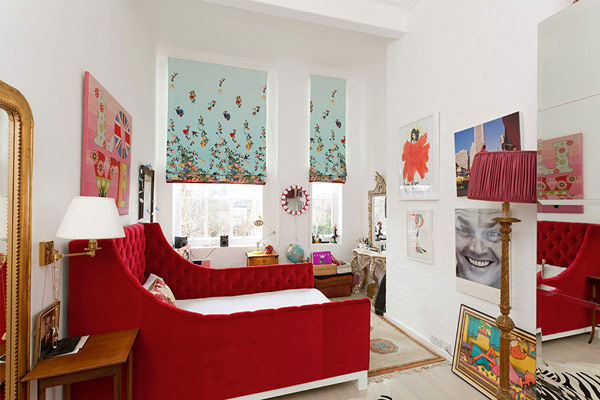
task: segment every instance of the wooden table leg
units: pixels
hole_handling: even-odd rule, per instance
[[[64,387],[64,400],[70,400],[71,398],[71,384],[65,384]]]
[[[38,396],[38,400],[45,400],[46,398],[46,388],[44,387],[43,382],[42,380],[38,380],[37,391]]]
[[[122,386],[122,370],[121,365],[117,365],[115,368],[114,381],[114,400],[121,400]]]
[[[588,343],[590,344],[592,343],[595,336],[596,322],[596,308],[595,306],[592,310],[592,327],[590,337]]]
[[[128,373],[127,374],[127,400],[132,400],[132,368],[133,368],[132,364],[133,362],[132,357],[133,349],[131,349],[131,350],[128,357],[127,364]]]

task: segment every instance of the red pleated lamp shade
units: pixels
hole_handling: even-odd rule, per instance
[[[536,151],[500,151],[496,152],[479,153],[475,157],[471,168],[467,196],[470,199],[505,202],[528,203],[536,203]]]

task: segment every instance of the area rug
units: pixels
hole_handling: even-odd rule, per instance
[[[446,359],[424,345],[390,322],[372,312],[371,314],[370,367],[368,375],[370,377],[406,370],[446,361]]]
[[[536,389],[538,392],[538,399],[545,400],[600,400],[600,365],[596,364],[572,363],[556,363],[552,362],[538,363],[538,368],[536,372]]]

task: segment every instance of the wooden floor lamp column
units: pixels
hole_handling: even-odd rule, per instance
[[[480,153],[475,156],[471,170],[467,198],[472,199],[502,202],[502,216],[492,219],[500,224],[502,246],[500,303],[499,307],[501,314],[496,320],[496,324],[500,331],[500,369],[499,386],[496,397],[500,400],[507,400],[512,399],[509,377],[510,349],[510,332],[516,327],[509,315],[511,307],[510,302],[510,281],[509,252],[510,236],[513,224],[521,221],[510,216],[510,202],[529,203],[536,203],[536,151],[503,151],[501,152],[492,152]]]

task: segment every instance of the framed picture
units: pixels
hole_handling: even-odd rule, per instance
[[[407,213],[407,254],[408,258],[431,264],[433,260],[432,231],[432,210],[412,211],[408,210]]]
[[[461,304],[452,365],[452,371],[490,399],[495,399],[499,384],[500,335],[501,331],[496,326],[495,319],[466,306]],[[510,333],[510,376],[509,385],[513,399],[522,400],[536,400],[536,395],[534,389],[536,380],[535,376],[536,364],[536,339],[534,335],[516,328]]]
[[[132,117],[89,72],[85,72],[84,95],[84,110],[82,154],[81,195],[88,196],[109,197],[114,198],[120,215],[127,215],[129,211],[129,192],[130,188],[131,158]]]
[[[439,113],[436,112],[400,128],[400,177],[399,200],[437,200],[439,196],[439,162],[438,157],[439,151],[438,147],[439,139]]]
[[[512,151],[521,150],[520,125],[520,113],[516,112],[511,114],[455,133],[455,157],[456,179],[457,196],[467,196],[470,171],[475,155],[481,152],[504,151]]]
[[[139,172],[139,202],[138,217],[140,221],[154,223],[154,213],[155,209],[154,204],[154,179],[155,171],[147,165],[141,165]]]
[[[479,298],[498,304],[500,293],[502,247],[500,229],[500,224],[492,219],[502,215],[501,210],[497,209],[455,209],[455,234],[456,284],[458,290]]]
[[[39,357],[43,350],[52,345],[53,338],[58,339],[58,332],[60,317],[60,302],[56,301],[49,307],[39,313],[36,319],[36,324],[34,334],[35,341],[34,342],[34,355],[33,359],[35,365],[39,361]]]
[[[583,173],[582,150],[582,133],[550,139],[538,141],[537,164],[537,199],[583,199]],[[584,213],[584,206],[580,205],[555,206],[549,205],[538,205],[538,212],[547,213]]]

